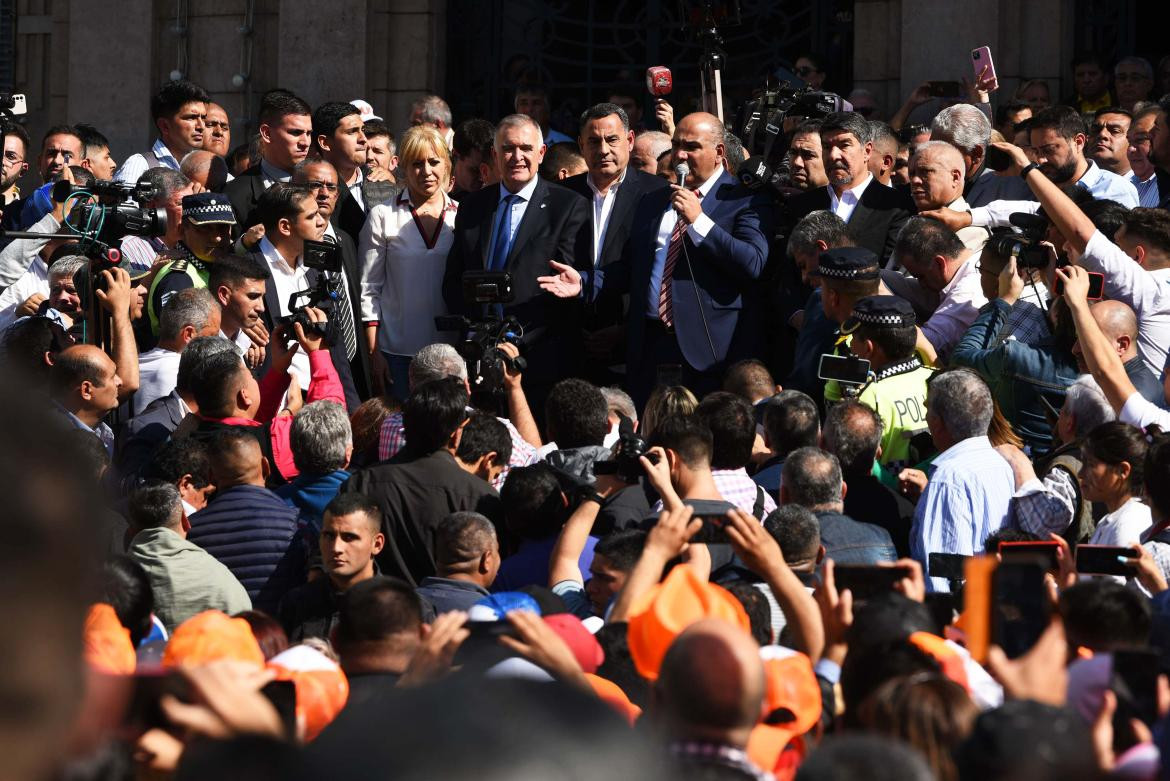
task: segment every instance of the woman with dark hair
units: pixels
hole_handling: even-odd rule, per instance
[[[233,617],[245,620],[249,625],[266,661],[271,659],[280,653],[289,648],[289,641],[284,629],[278,621],[262,611],[250,610],[238,613]]]
[[[1102,502],[1109,513],[1100,519],[1088,543],[1098,545],[1125,546],[1137,544],[1152,524],[1150,508],[1140,499],[1144,485],[1145,465],[1148,446],[1143,432],[1131,425],[1117,421],[1111,421],[1094,428],[1085,439],[1082,449],[1083,463],[1079,476],[1085,501]]]
[[[903,741],[922,754],[932,769],[938,781],[955,781],[958,776],[952,755],[953,751],[969,734],[980,711],[963,687],[939,674],[924,672],[889,680],[869,695],[857,708],[856,721],[870,732]]]
[[[378,463],[379,438],[383,423],[390,414],[401,410],[401,404],[389,396],[376,396],[365,401],[352,414],[350,418],[353,441],[353,452],[350,461],[350,469],[354,470]]]

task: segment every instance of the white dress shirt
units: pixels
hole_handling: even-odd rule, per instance
[[[114,180],[122,182],[136,183],[142,175],[151,165],[143,154],[139,153],[129,157],[115,174]],[[161,165],[176,171],[180,170],[180,163],[173,153],[166,146],[160,138],[156,140],[152,146],[151,152]]]
[[[612,183],[606,193],[602,194],[598,188],[594,185],[591,174],[586,174],[586,182],[593,195],[592,202],[593,254],[593,266],[597,268],[609,222],[619,189],[627,175],[628,171],[628,166],[618,179]]]
[[[670,238],[678,221],[678,214],[669,204],[661,219],[656,239],[654,260],[648,293],[648,301],[647,316],[652,319],[659,319],[658,315],[659,299]],[[698,218],[687,228],[686,232],[696,246],[700,245],[715,224],[705,212],[701,212]],[[713,175],[699,186],[700,205],[708,195],[724,172],[723,168],[717,168]]]
[[[1127,178],[1099,168],[1094,161],[1089,160],[1087,170],[1076,183],[1077,186],[1087,190],[1098,200],[1112,200],[1129,209],[1139,206],[1139,196],[1136,188]],[[992,202],[985,206],[971,209],[972,226],[991,228],[1009,226],[1011,213],[1022,212],[1034,214],[1041,208],[1038,201],[1019,201],[1002,200]]]
[[[844,221],[848,223],[865,190],[873,180],[872,173],[867,173],[865,179],[859,184],[843,192],[839,199],[833,186],[828,186],[830,198],[830,210]]]
[[[290,297],[293,293],[309,289],[307,277],[307,268],[299,258],[295,259],[296,265],[291,265],[276,249],[266,236],[260,240],[259,247],[268,265],[278,300],[279,311],[271,313],[273,320],[290,315],[291,311],[288,306]],[[302,391],[308,390],[311,374],[308,355],[299,347],[293,355],[290,373],[296,376]]]
[[[434,317],[447,312],[442,293],[442,282],[447,256],[454,241],[453,232],[458,205],[444,194],[444,210],[435,245],[429,248],[413,217],[408,191],[404,190],[392,202],[373,206],[360,235],[359,250],[362,266],[361,291],[361,319],[363,323],[379,322],[378,347],[385,353],[402,356],[411,356],[424,346],[441,341],[445,338],[435,328]]]
[[[39,256],[35,256],[24,274],[0,294],[0,332],[8,327],[16,320],[16,309],[22,305],[28,298],[38,293],[48,298],[50,290],[48,268],[43,260]]]
[[[362,185],[364,181],[364,173],[360,167],[357,168],[357,177],[352,185],[346,185],[351,195],[357,202],[364,212],[366,210],[366,205],[364,201],[364,196],[362,190]]]
[[[1079,262],[1086,270],[1104,273],[1106,298],[1122,301],[1134,310],[1138,323],[1137,346],[1143,361],[1156,376],[1161,376],[1170,346],[1170,269],[1147,270],[1139,265],[1101,232],[1097,230],[1090,239]]]
[[[139,355],[139,367],[140,385],[133,395],[133,415],[139,415],[155,399],[168,395],[175,389],[181,354],[162,347],[157,347]]]

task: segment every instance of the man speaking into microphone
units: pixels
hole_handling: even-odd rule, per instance
[[[640,406],[659,381],[681,381],[699,396],[719,387],[725,367],[738,360],[762,354],[764,339],[763,300],[755,283],[765,267],[775,215],[773,202],[763,193],[752,194],[724,170],[724,129],[717,117],[707,113],[692,113],[678,123],[672,142],[672,162],[678,182],[672,187],[645,194],[638,207],[630,235],[619,261],[583,273],[565,264],[549,261],[556,274],[538,279],[542,288],[560,297],[584,296],[588,302],[609,291],[629,294],[629,321],[627,331],[627,388]]]

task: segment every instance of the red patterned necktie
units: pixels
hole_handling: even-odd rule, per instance
[[[678,220],[670,236],[659,294],[658,305],[658,312],[660,320],[668,327],[673,327],[672,279],[675,266],[683,248],[683,235],[687,227],[682,221]],[[692,189],[692,192],[702,198],[697,189]]]

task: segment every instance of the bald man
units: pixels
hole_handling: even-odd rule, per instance
[[[255,608],[276,616],[279,602],[288,591],[304,583],[306,562],[304,544],[298,535],[298,511],[264,487],[270,468],[256,437],[242,429],[226,429],[217,434],[208,447],[208,456],[217,493],[206,507],[190,517],[191,526],[188,539],[201,547],[230,569],[248,592]]]
[[[676,126],[672,148],[672,169],[686,165],[685,183],[645,194],[639,203],[621,259],[609,265],[581,273],[565,264],[552,264],[557,274],[540,278],[542,287],[558,296],[575,298],[582,292],[589,303],[605,292],[629,293],[627,337],[627,389],[640,407],[658,382],[681,371],[682,383],[699,395],[719,388],[725,369],[736,361],[761,355],[764,349],[764,304],[759,280],[767,259],[774,221],[774,202],[764,194],[750,192],[724,169],[725,150],[723,124],[710,113],[687,114]]]
[[[653,713],[671,741],[670,749],[676,762],[692,772],[710,764],[726,765],[726,754],[716,755],[713,749],[744,751],[751,731],[762,716],[765,675],[757,644],[747,632],[723,620],[705,619],[691,625],[674,640],[664,657],[658,678],[653,690]],[[745,756],[737,762],[749,763]]]
[[[104,420],[108,413],[117,408],[122,381],[114,361],[97,346],[81,343],[62,350],[54,358],[50,373],[50,390],[53,401],[74,427],[95,434],[111,454],[115,435]]]
[[[630,162],[634,167],[650,175],[655,175],[658,171],[658,159],[671,150],[672,141],[670,136],[660,131],[646,131],[636,136],[631,150]]]
[[[206,150],[194,150],[185,155],[180,164],[180,171],[191,180],[198,183],[206,190],[214,192],[221,192],[228,179],[229,173],[226,162],[213,152]]]
[[[494,526],[485,516],[474,512],[456,512],[441,521],[434,529],[436,575],[424,577],[416,591],[421,598],[432,606],[436,614],[457,610],[468,610],[482,598],[487,596],[499,570],[501,560],[498,541]]]
[[[1164,406],[1165,400],[1164,387],[1155,374],[1146,366],[1137,349],[1137,337],[1138,325],[1135,313],[1126,303],[1115,300],[1102,300],[1091,306],[1090,312],[1101,331],[1114,346],[1133,385],[1143,397],[1160,406]],[[1081,372],[1088,373],[1089,369],[1085,360],[1078,340],[1071,348]]]
[[[965,177],[965,164],[959,150],[948,142],[935,140],[919,145],[909,163],[910,193],[919,212],[946,207],[956,211],[971,211],[963,196]],[[986,229],[967,226],[956,233],[967,248],[973,251],[981,250],[989,236]]]

